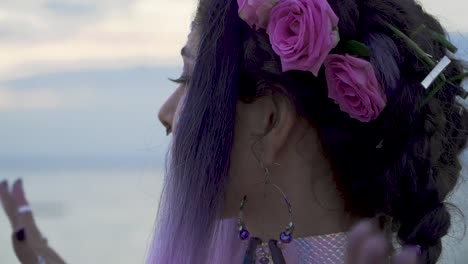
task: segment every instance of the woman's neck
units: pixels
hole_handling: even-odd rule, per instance
[[[280,165],[270,167],[269,184],[260,183],[253,188],[245,209],[245,222],[252,236],[260,237],[265,241],[271,239],[278,239],[280,233],[284,231],[289,222],[289,216],[287,207],[282,195],[272,184],[276,185],[283,191],[290,201],[292,206],[294,229],[293,237],[303,237],[347,231],[355,221],[345,210],[344,201],[337,189],[329,163],[319,151],[317,142],[307,142],[314,139],[301,138],[305,144],[290,144],[278,160]],[[311,146],[317,146],[317,155],[307,155],[311,150]],[[302,145],[305,149],[298,149],[298,145]]]

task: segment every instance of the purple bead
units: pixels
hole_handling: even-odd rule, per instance
[[[289,234],[285,232],[282,232],[280,235],[280,240],[282,243],[286,243],[286,244],[291,242],[292,240],[292,234]]]
[[[239,237],[241,240],[245,240],[249,238],[250,236],[250,234],[248,230],[244,229],[242,229],[239,233]]]

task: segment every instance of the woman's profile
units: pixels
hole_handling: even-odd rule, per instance
[[[460,99],[467,98],[461,84],[466,74],[461,63],[455,59],[456,47],[449,41],[441,24],[413,0],[236,0],[200,0],[187,42],[182,49],[184,68],[180,78],[173,80],[180,85],[160,110],[159,118],[173,137],[168,157],[167,170],[152,242],[148,250],[147,263],[315,263],[363,264],[368,263],[396,263],[400,264],[437,263],[442,251],[442,239],[451,227],[451,217],[446,199],[458,183],[461,170],[459,156],[465,147],[468,136],[468,115]],[[22,263],[64,263],[63,259],[49,247],[35,224],[20,182],[16,182],[10,189],[5,181],[0,189],[2,203],[15,231],[12,238],[16,254]]]

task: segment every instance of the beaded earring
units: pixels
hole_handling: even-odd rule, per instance
[[[244,241],[250,238],[248,246],[245,254],[243,264],[251,264],[256,263],[256,250],[259,245],[261,246],[259,250],[259,260],[261,264],[269,264],[267,263],[281,264],[285,263],[284,257],[280,248],[283,244],[287,244],[291,242],[293,238],[294,227],[292,213],[292,206],[288,198],[282,190],[275,184],[269,182],[269,178],[270,174],[268,168],[264,167],[262,163],[262,168],[264,168],[265,174],[265,180],[264,182],[265,186],[270,185],[272,186],[280,192],[288,208],[289,222],[284,231],[279,234],[279,241],[272,239],[267,243],[263,243],[261,239],[257,237],[250,237],[250,233],[248,230],[244,221],[244,211],[247,201],[247,197],[245,194],[241,202],[238,219],[238,224],[239,238]]]
[[[292,208],[291,204],[288,199],[284,194],[279,188],[279,187],[273,184],[279,191],[283,194],[284,200],[288,207],[289,219],[290,220],[284,231],[280,233],[279,237],[279,241],[280,241],[285,244],[287,244],[291,242],[293,238],[294,225],[292,219]],[[242,240],[246,240],[250,237],[250,233],[246,227],[246,225],[243,219],[244,219],[244,213],[243,208],[244,210],[247,200],[247,196],[244,196],[241,202],[239,214],[238,219],[239,234],[239,238]]]

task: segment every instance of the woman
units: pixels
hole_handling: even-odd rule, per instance
[[[183,48],[184,70],[177,82],[179,87],[160,110],[160,120],[174,136],[154,238],[149,252],[148,263],[436,263],[442,251],[441,239],[450,228],[450,215],[444,200],[457,183],[461,168],[458,156],[465,146],[468,133],[468,114],[455,97],[467,97],[460,86],[463,76],[460,63],[448,59],[455,49],[443,36],[444,28],[415,2],[404,0],[375,1],[371,0],[293,0],[263,1],[201,0],[187,45]],[[37,242],[41,237],[30,215],[15,213],[24,196],[20,184],[15,184],[12,194],[3,190],[2,199],[16,227],[15,216],[26,222],[13,239],[18,257],[24,263],[34,263],[39,255],[49,263],[62,263],[50,249],[19,249],[17,237],[31,232]]]

